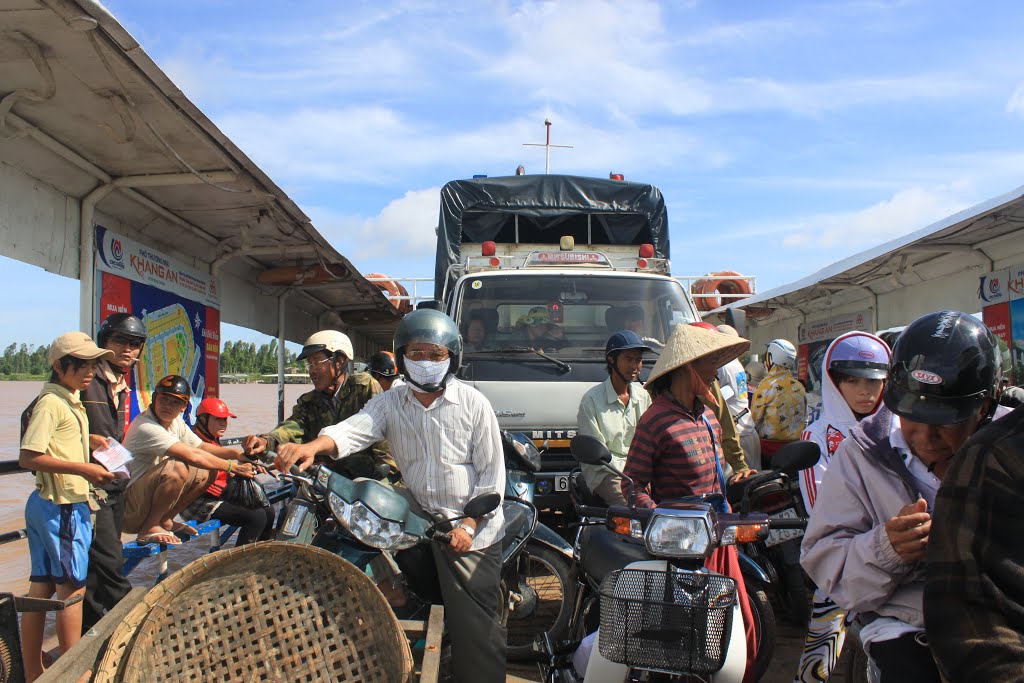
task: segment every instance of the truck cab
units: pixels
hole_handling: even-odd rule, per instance
[[[659,190],[647,184],[567,176],[522,176],[449,182],[443,190],[435,289],[443,294],[444,310],[458,323],[464,342],[463,364],[457,376],[480,390],[491,401],[501,428],[526,433],[544,451],[543,468],[536,485],[540,508],[567,509],[568,473],[576,465],[569,454],[569,440],[576,434],[578,406],[585,392],[608,377],[604,351],[607,338],[621,329],[632,329],[656,351],[646,358],[640,379],[644,381],[674,325],[700,319],[686,289],[669,274],[667,217]]]

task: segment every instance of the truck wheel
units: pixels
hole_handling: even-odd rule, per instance
[[[528,657],[534,651],[534,643],[542,643],[542,633],[548,632],[552,641],[556,642],[565,638],[573,602],[574,586],[567,558],[540,543],[529,543],[518,559],[518,587],[514,576],[508,578],[509,588],[517,595],[508,616],[507,627],[507,659],[520,660]]]

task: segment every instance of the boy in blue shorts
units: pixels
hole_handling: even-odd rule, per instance
[[[48,359],[52,368],[50,380],[45,384],[35,405],[21,442],[19,461],[22,467],[36,472],[36,489],[29,497],[25,511],[26,524],[31,560],[29,597],[50,599],[55,591],[61,601],[84,594],[92,532],[90,483],[97,485],[110,483],[115,476],[89,459],[88,423],[85,409],[80,400],[80,393],[94,378],[99,358],[112,358],[113,352],[101,349],[83,332],[69,332],[56,339],[48,348]],[[43,673],[42,644],[45,619],[45,612],[27,612],[22,617],[22,647],[26,680],[32,682]],[[67,652],[79,639],[81,634],[82,606],[80,602],[56,613],[56,627],[61,653]]]

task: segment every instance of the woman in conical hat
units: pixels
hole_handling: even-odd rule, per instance
[[[689,325],[676,325],[645,385],[653,398],[652,404],[639,420],[623,472],[634,482],[634,505],[641,507],[655,507],[661,502],[688,496],[719,492],[724,494],[725,483],[720,458],[721,428],[713,412],[705,407],[705,401],[713,405],[716,401],[709,387],[719,368],[743,354],[751,346],[748,340]],[[725,546],[715,550],[705,563],[708,568],[735,579],[746,633],[748,664],[744,681],[754,680],[754,665],[756,658],[756,640],[750,608],[735,546]],[[628,485],[624,485],[624,495],[629,496]]]

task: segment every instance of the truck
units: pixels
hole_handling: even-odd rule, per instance
[[[613,333],[630,326],[656,351],[663,347],[674,325],[701,319],[685,287],[670,275],[668,218],[662,193],[653,185],[621,180],[559,175],[515,176],[451,181],[442,188],[435,268],[436,304],[457,322],[465,342],[462,366],[456,375],[482,392],[492,404],[502,429],[526,433],[544,453],[536,487],[536,502],[541,509],[567,510],[570,471],[575,465],[568,448],[576,432],[578,407],[585,392],[608,377],[604,345]],[[652,352],[645,361],[640,380],[645,379],[657,357]]]

